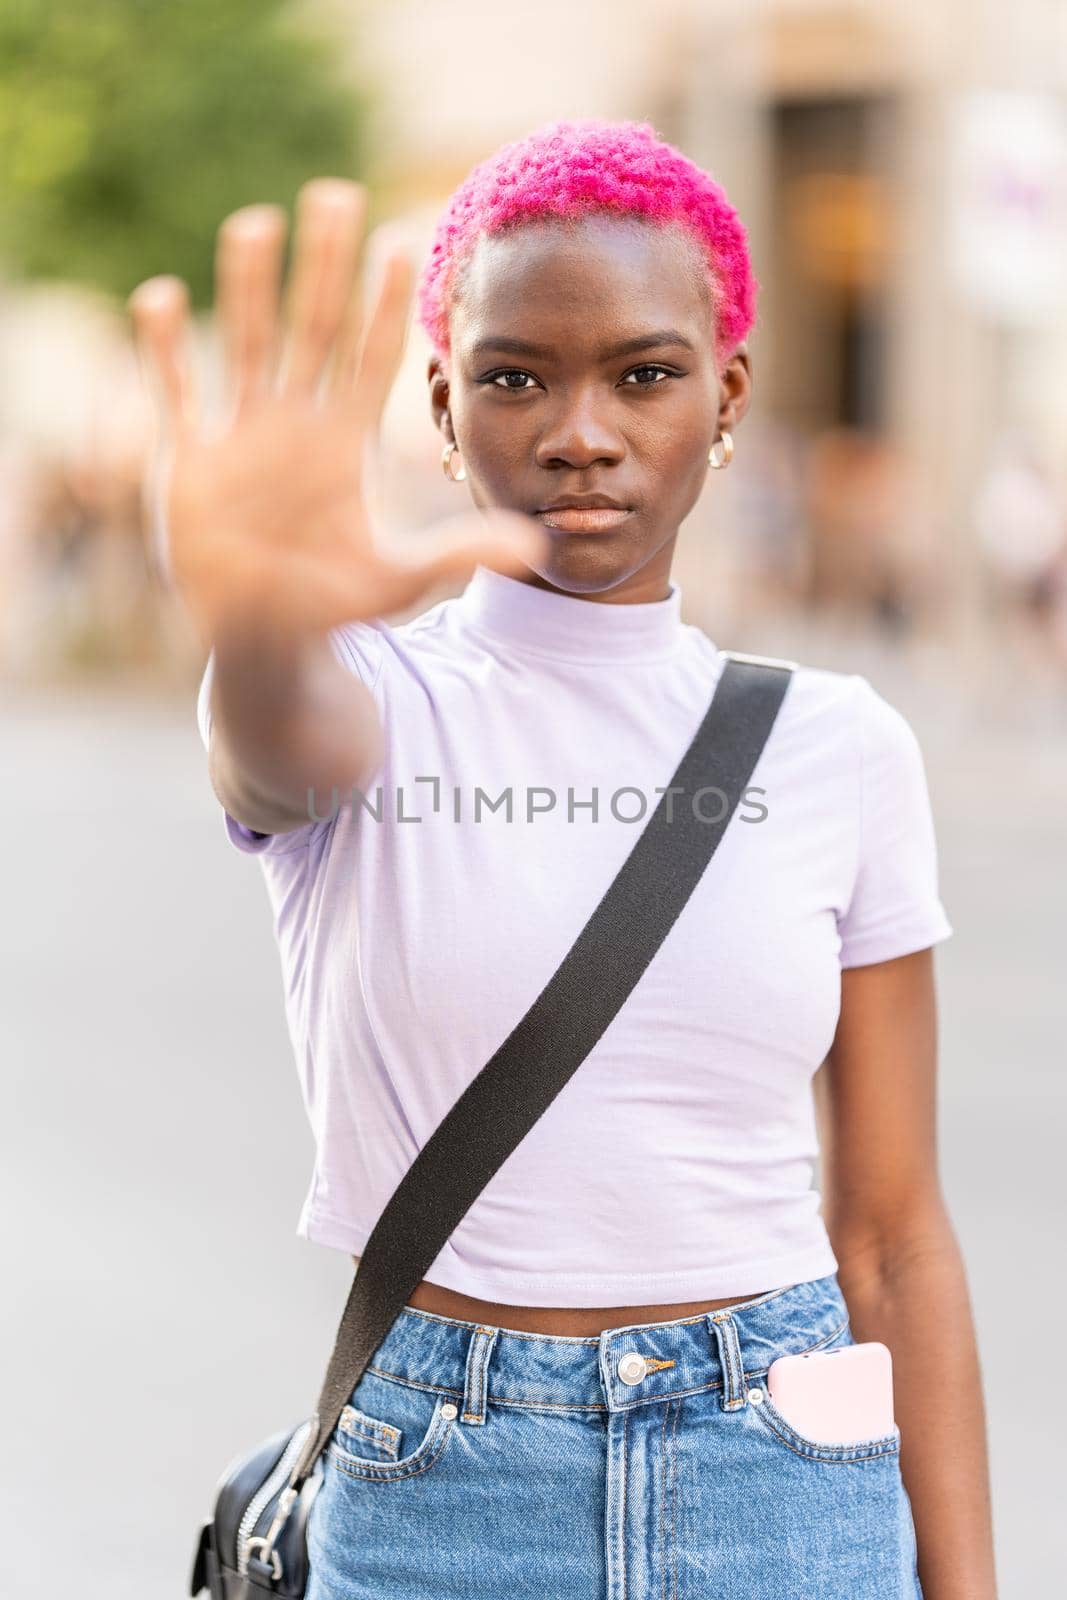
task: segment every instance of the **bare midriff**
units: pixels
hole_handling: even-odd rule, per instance
[[[637,1323],[672,1321],[720,1309],[752,1299],[769,1291],[759,1290],[726,1298],[699,1300],[676,1304],[627,1306],[589,1309],[577,1308],[527,1307],[490,1302],[423,1280],[406,1302],[413,1307],[447,1317],[524,1332],[571,1336],[597,1336],[605,1329]],[[352,1257],[358,1268],[359,1256]]]

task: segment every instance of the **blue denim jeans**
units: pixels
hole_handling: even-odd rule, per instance
[[[307,1600],[698,1600],[921,1600],[911,1508],[899,1469],[900,1431],[852,1445],[816,1442],[797,1433],[775,1409],[765,1391],[766,1368],[777,1356],[854,1343],[836,1273],[686,1319],[615,1326],[594,1337],[539,1336],[405,1308],[382,1341],[342,1415],[326,1454],[325,1475],[307,1526],[311,1572]]]

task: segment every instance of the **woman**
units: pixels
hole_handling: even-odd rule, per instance
[[[670,569],[677,535],[713,469],[725,468],[750,398],[755,287],[742,226],[719,186],[646,124],[550,124],[478,166],[449,203],[419,285],[419,313],[435,348],[427,376],[447,474],[471,494],[475,518],[402,555],[371,541],[361,488],[362,466],[403,347],[411,281],[403,253],[388,256],[365,335],[351,290],[365,199],[360,187],[322,179],[302,191],[282,341],[278,302],[285,215],[257,206],[228,217],[220,232],[217,299],[235,397],[224,429],[204,438],[184,356],[185,287],[170,278],[142,284],[130,306],[171,420],[163,509],[171,571],[211,648],[198,707],[229,839],[261,860],[275,913],[289,1016],[318,1157],[299,1231],[355,1256],[415,1154],[545,984],[616,872],[702,717],[724,662],[720,647],[683,621]],[[963,1267],[936,1173],[934,943],[952,933],[937,893],[935,846],[921,754],[909,725],[860,675],[798,667],[753,781],[765,795],[758,833],[735,817],[709,870],[617,1020],[475,1203],[376,1352],[336,1430],[310,1526],[310,1598],[569,1596],[987,1600],[994,1592],[980,1379]],[[861,1439],[803,1428],[767,1394],[767,1369],[777,1357],[878,1341],[893,1352],[895,1423]],[[826,1058],[821,1197],[813,1187],[812,1075]],[[381,619],[462,578],[467,586],[395,627]],[[334,789],[352,804],[307,808]]]

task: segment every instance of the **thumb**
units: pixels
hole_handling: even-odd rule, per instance
[[[420,544],[418,554],[439,577],[467,576],[479,564],[504,573],[519,575],[542,564],[551,550],[551,539],[545,528],[533,518],[521,513],[494,508],[486,513],[462,513],[439,522]]]
[[[494,509],[486,514],[463,512],[435,524],[432,530],[396,551],[390,549],[390,610],[405,607],[439,584],[468,578],[479,564],[507,575],[519,576],[543,564],[551,549],[551,538],[541,524],[521,513]]]

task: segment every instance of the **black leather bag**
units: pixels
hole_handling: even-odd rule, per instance
[[[325,1452],[341,1414],[386,1333],[482,1189],[559,1093],[619,1011],[679,915],[729,824],[761,754],[787,689],[796,663],[730,651],[706,713],[659,804],[573,946],[524,1017],[451,1108],[393,1192],[361,1254],[314,1415],[232,1462],[217,1486],[213,1516],[201,1528],[190,1583],[192,1597],[207,1587],[212,1600],[260,1600],[267,1594],[294,1600],[304,1595],[308,1578],[307,1523],[325,1472]],[[718,816],[709,821],[707,799],[709,792],[718,798]]]

